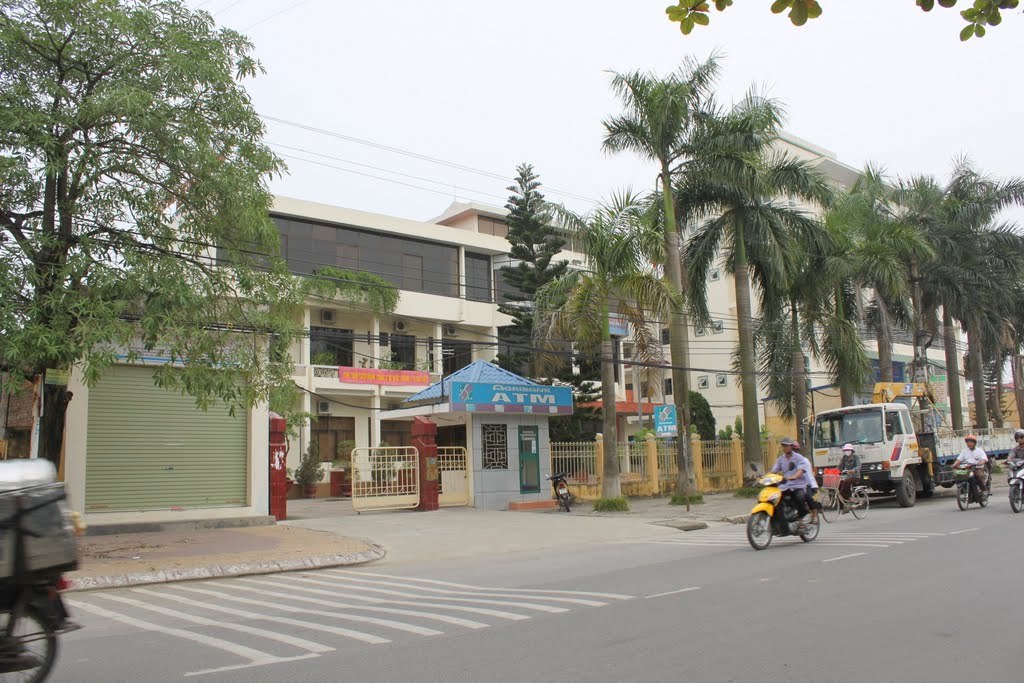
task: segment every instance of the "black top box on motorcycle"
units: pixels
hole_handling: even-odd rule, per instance
[[[56,471],[51,462],[44,460],[0,460],[0,580],[14,576],[17,524],[24,530],[24,569],[29,572],[61,572],[76,569],[78,556],[77,539],[66,503],[65,484],[56,481]]]

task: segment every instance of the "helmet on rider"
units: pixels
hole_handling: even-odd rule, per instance
[[[785,437],[780,440],[779,444],[782,446],[793,446],[797,444],[795,440],[789,437]]]
[[[976,436],[972,434],[968,434],[968,435],[964,437],[965,442],[977,444],[978,440]]]
[[[1024,437],[1024,429],[1016,429],[1014,433],[1014,438],[1017,439]]]
[[[848,443],[841,448],[844,453],[848,452],[852,453],[855,450],[852,444]]]

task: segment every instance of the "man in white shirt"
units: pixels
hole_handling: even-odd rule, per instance
[[[961,452],[954,463],[954,468],[961,467],[967,467],[973,469],[974,476],[977,480],[980,492],[984,494],[987,490],[987,480],[985,472],[985,466],[988,462],[988,457],[984,450],[977,447],[977,437],[973,435],[969,435],[964,438],[966,446]]]

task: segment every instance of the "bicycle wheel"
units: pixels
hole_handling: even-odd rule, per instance
[[[819,511],[819,516],[826,522],[830,523],[835,515],[835,492],[831,489],[819,488],[818,500],[822,507]]]
[[[870,500],[864,488],[854,491],[851,497],[850,508],[854,516],[858,519],[863,519],[866,515],[869,508]]]
[[[12,624],[5,624],[5,632],[10,629],[10,638],[0,659],[0,682],[39,683],[47,677],[57,655],[57,642],[55,632],[49,621],[33,606],[26,606],[22,615]],[[13,615],[9,615],[8,620],[14,619]]]

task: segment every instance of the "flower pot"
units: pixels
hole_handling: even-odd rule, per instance
[[[350,479],[347,470],[335,469],[330,470],[330,497],[346,497],[351,496],[352,489]]]
[[[317,486],[315,483],[310,485],[304,486],[303,491],[304,497],[308,499],[315,498],[316,496]]]

